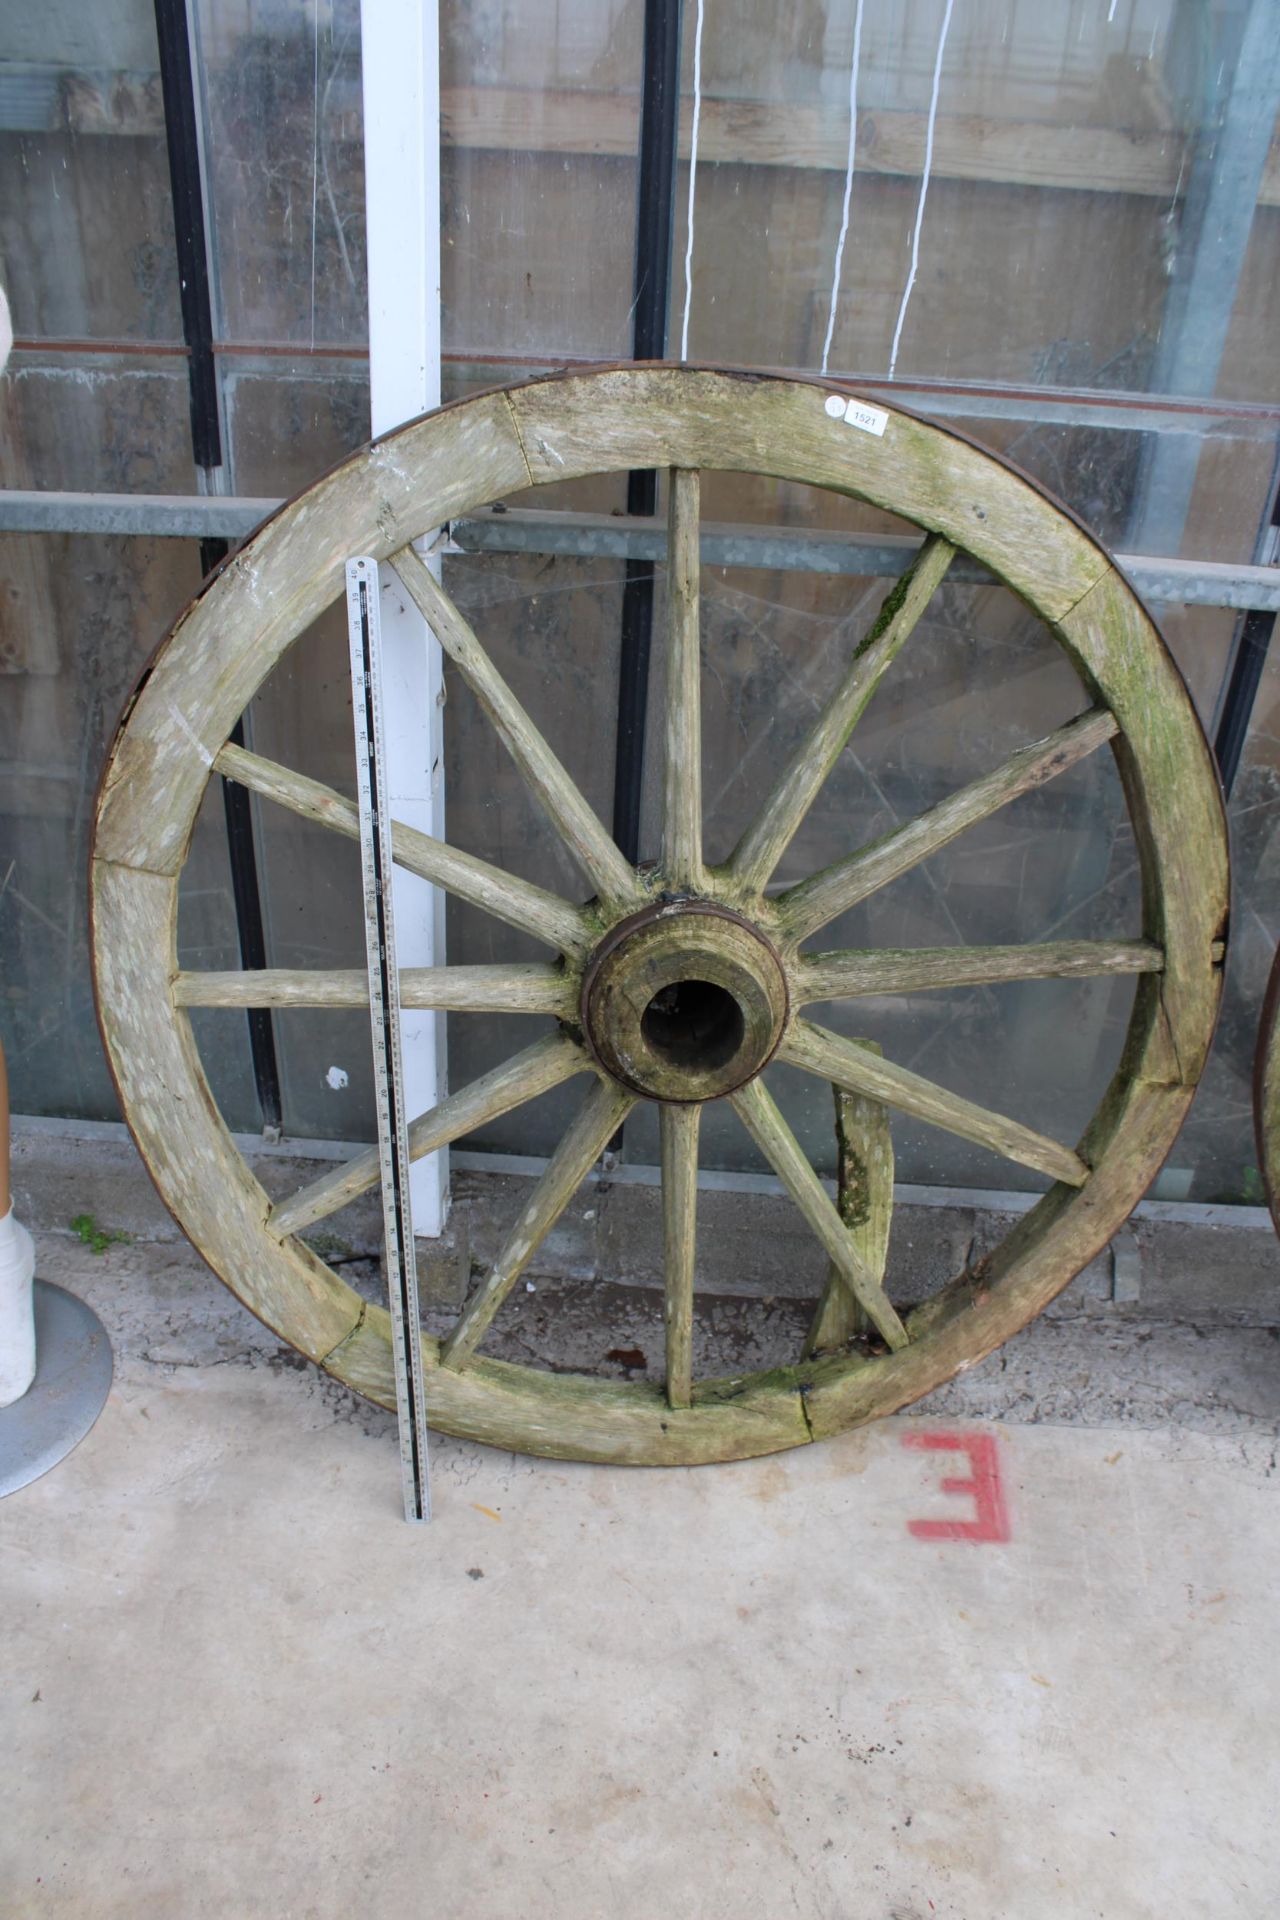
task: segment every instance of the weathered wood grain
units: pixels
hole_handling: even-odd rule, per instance
[[[1154,942],[1139,940],[1115,941],[1085,940],[1034,944],[906,949],[838,950],[798,956],[789,979],[794,1005],[868,995],[888,995],[982,984],[1010,983],[1053,978],[1092,977],[1161,971],[1164,957]]]
[[[587,1054],[567,1032],[547,1035],[412,1121],[408,1134],[410,1160],[416,1160],[591,1067]],[[316,1179],[272,1209],[265,1225],[276,1240],[295,1234],[336,1211],[378,1183],[381,1168],[376,1146]]]
[[[883,435],[867,433],[825,412],[833,384],[695,369],[631,367],[532,383],[510,394],[533,480],[558,483],[590,472],[676,466],[756,472],[828,487],[887,508],[971,553],[1051,619],[1068,612],[1109,567],[1104,551],[1023,478],[949,432],[898,412],[878,394],[872,403],[889,417]]]
[[[205,1080],[187,1016],[165,1012],[176,956],[176,890],[169,877],[120,867],[98,859],[92,873],[96,974],[104,1040],[117,1080],[122,1105],[139,1140],[145,1162],[162,1195],[194,1243],[248,1308],[271,1326],[287,1328],[287,1339],[310,1358],[320,1360],[353,1329],[364,1307],[358,1295],[300,1242],[275,1256],[265,1225],[271,1201],[237,1152]]]
[[[670,472],[666,595],[667,599],[667,656],[663,836],[663,867],[665,877],[674,888],[698,892],[705,884],[702,855],[700,580],[699,522],[700,476],[678,467]]]
[[[747,1130],[778,1175],[800,1211],[824,1247],[843,1285],[867,1314],[889,1347],[895,1350],[908,1344],[908,1333],[884,1291],[879,1276],[871,1272],[849,1232],[761,1079],[756,1079],[731,1097],[732,1103]]]
[[[667,1401],[674,1408],[688,1408],[692,1395],[692,1331],[696,1252],[697,1183],[701,1106],[664,1105],[660,1110],[660,1146],[663,1216],[664,1302]]]
[[[528,484],[528,470],[509,405],[502,394],[494,394],[426,416],[356,453],[273,517],[211,581],[181,617],[141,688],[107,764],[95,838],[99,858],[174,875],[184,861],[190,827],[213,760],[263,681],[293,643],[344,590],[344,564],[355,554],[384,560],[411,539],[486,500]]]
[[[635,873],[484,650],[467,621],[411,546],[393,555],[392,564],[421,613],[462,676],[498,734],[524,780],[566,846],[610,908],[633,911],[646,897]]]
[[[1016,798],[1055,777],[1114,736],[1118,725],[1109,711],[1097,710],[1081,715],[1047,737],[1018,750],[1001,765],[901,827],[784,892],[775,903],[780,920],[790,937],[798,942],[946,845],[963,831],[985,819]]]
[[[939,112],[932,122],[919,110],[883,106],[858,112],[857,173],[918,179],[926,144],[931,144],[931,178],[1175,200],[1185,175],[1189,137],[1182,126],[1149,120],[1146,109],[1160,106],[1156,99],[1144,104],[1143,125],[1118,126]],[[525,88],[483,85],[442,88],[442,137],[446,145],[527,154],[635,157],[635,108],[624,93],[573,89],[538,91],[536,119]],[[803,171],[844,171],[847,163],[848,115],[843,103],[712,96],[702,99],[698,159],[706,165],[779,167]],[[1271,146],[1259,188],[1260,205],[1280,203],[1280,141]],[[690,101],[684,101],[678,153],[687,162],[690,148]]]
[[[689,1409],[670,1408],[661,1386],[546,1371],[477,1356],[461,1371],[439,1366],[439,1342],[422,1337],[431,1424],[460,1437],[557,1459],[611,1462],[616,1465],[655,1466],[744,1459],[804,1444],[810,1439],[798,1369],[753,1380],[699,1382]],[[372,1305],[361,1323],[327,1361],[327,1370],[361,1394],[393,1410],[396,1402],[387,1310]]]
[[[576,1011],[578,984],[576,976],[557,967],[524,964],[400,969],[400,1004],[404,1009],[485,1012],[539,1012],[569,1019]],[[173,983],[173,1003],[185,1007],[259,1008],[274,1007],[342,1008],[368,1006],[368,970],[265,969],[250,971],[180,971]]]
[[[498,1257],[440,1349],[440,1367],[457,1371],[465,1367],[522,1271],[635,1103],[635,1097],[613,1082],[602,1079],[595,1084],[562,1139],[509,1234]]]
[[[1059,122],[1006,115],[940,112],[935,116],[897,106],[859,107],[856,164],[858,174],[918,180],[925,145],[932,144],[931,177],[994,185],[1176,199],[1185,178],[1191,135],[1169,114],[1167,100],[1158,82],[1134,99],[1129,124],[1091,123],[1081,114]],[[535,113],[531,111],[529,86],[482,85],[441,88],[441,141],[445,147],[537,157],[614,157],[633,161],[636,148],[635,107],[627,89],[537,88]],[[706,164],[842,173],[847,163],[848,110],[836,102],[749,98],[704,96],[700,116],[699,160]],[[60,73],[54,132],[164,137],[163,106],[157,76],[126,71]],[[1280,143],[1273,142],[1258,187],[1259,205],[1280,203]],[[692,100],[683,100],[677,151],[682,162],[690,158]]]
[[[1139,976],[1135,1010],[1124,1053],[1108,1092],[1080,1143],[1094,1170],[1084,1188],[1056,1184],[988,1255],[907,1316],[912,1341],[890,1381],[883,1363],[880,1378],[831,1365],[815,1379],[806,1395],[806,1410],[816,1439],[907,1405],[934,1384],[985,1357],[1039,1312],[1067,1284],[1062,1271],[1074,1275],[1105,1246],[1157,1172],[1190,1104],[1194,1089],[1180,1082],[1177,1057],[1161,1005],[1159,975]]]
[[[885,1104],[979,1144],[1000,1155],[1076,1187],[1088,1180],[1090,1169],[1078,1154],[1030,1128],[951,1093],[923,1077],[886,1060],[876,1058],[857,1043],[807,1021],[797,1020],[783,1041],[778,1057],[831,1082]]]
[[[730,886],[748,894],[761,893],[842,752],[885,673],[916,626],[954,557],[955,547],[934,536],[925,542],[913,565],[890,590],[871,629],[857,649],[841,683],[807,736],[801,741],[730,858],[725,878]]]
[[[581,374],[451,408],[351,460],[278,517],[226,570],[176,626],[123,726],[108,766],[92,864],[95,971],[104,1041],[129,1123],[162,1194],[215,1270],[277,1333],[361,1391],[395,1404],[386,1312],[367,1305],[297,1239],[267,1231],[268,1203],[218,1116],[183,1009],[174,1008],[176,881],[211,766],[238,715],[291,641],[341,591],[343,562],[353,549],[386,557],[423,530],[532,481],[645,465],[752,469],[836,488],[903,514],[994,568],[1053,628],[1093,695],[1122,728],[1114,743],[1144,874],[1143,940],[1164,954],[1163,970],[1138,974],[1125,1056],[1079,1147],[1091,1173],[1081,1187],[1057,1183],[985,1260],[912,1312],[910,1345],[882,1356],[829,1355],[763,1375],[696,1384],[690,1408],[670,1407],[662,1390],[475,1361],[461,1370],[438,1367],[439,1347],[427,1340],[432,1421],[447,1430],[559,1457],[670,1464],[740,1457],[800,1443],[900,1407],[990,1351],[1042,1308],[1113,1234],[1159,1166],[1185,1114],[1206,1055],[1218,998],[1226,874],[1224,821],[1211,760],[1184,687],[1140,605],[1098,547],[1028,484],[948,434],[892,410],[882,439],[825,417],[827,385],[652,367]]]
[[[893,1208],[894,1157],[889,1115],[884,1105],[836,1086],[832,1089],[835,1101],[837,1154],[837,1211],[868,1271],[883,1286]],[[843,1348],[853,1336],[869,1331],[870,1323],[862,1306],[850,1296],[833,1265],[806,1338],[804,1358]],[[875,1042],[855,1042],[878,1056],[883,1051]]]
[[[405,824],[392,823],[393,858],[397,864],[568,954],[584,952],[594,932],[591,920],[578,909],[550,893]],[[213,769],[262,795],[348,838],[359,838],[359,816],[355,803],[318,782],[228,742],[217,752]]]
[[[1113,746],[1142,863],[1144,935],[1164,951],[1159,996],[1174,1033],[1181,1074],[1189,1085],[1198,1082],[1208,1053],[1222,985],[1214,947],[1223,937],[1229,904],[1226,825],[1216,766],[1175,663],[1161,645],[1142,606],[1116,571],[1111,570],[1055,627],[1089,684],[1106,689],[1105,702],[1122,729]]]
[[[1259,1026],[1253,1085],[1254,1126],[1259,1166],[1265,1197],[1278,1231],[1280,1227],[1280,949],[1276,950],[1264,1000]]]

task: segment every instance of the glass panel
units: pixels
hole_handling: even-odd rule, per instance
[[[170,614],[185,603],[198,583],[190,544],[61,537],[2,541],[11,608],[17,595],[22,649],[0,644],[0,977],[3,981],[3,1033],[15,1111],[93,1119],[115,1119],[118,1109],[97,1033],[90,979],[86,914],[88,845],[99,773],[122,706]],[[178,945],[182,964],[237,965],[220,797],[202,813],[187,870]],[[242,1016],[219,1028],[205,1058],[231,1125],[257,1125]]]
[[[914,817],[1091,704],[1059,646],[1006,589],[945,583],[876,694],[777,871],[776,887],[789,886]],[[1141,923],[1136,860],[1114,763],[1105,748],[1034,793],[1021,798],[809,939],[808,950],[904,948],[1138,935]],[[707,856],[726,859],[788,756],[814,722],[888,590],[886,581],[716,568],[704,574],[704,808]],[[1081,980],[869,997],[814,1009],[813,1017],[843,1033],[879,1042],[888,1058],[1070,1144],[1075,1142],[1115,1067],[1133,990],[1131,981]],[[1038,1177],[949,1135],[894,1117],[898,1178],[923,1183],[1038,1188]],[[771,1068],[769,1078],[789,1120],[826,1173],[835,1167],[830,1092],[806,1076]],[[759,1170],[763,1165],[722,1105],[705,1113],[705,1164]],[[646,853],[658,849],[663,687],[659,648],[646,761]],[[627,1127],[627,1157],[651,1162],[658,1153],[653,1115],[643,1108]]]
[[[623,569],[617,562],[496,554],[446,560],[444,581],[511,686],[602,820],[611,820],[619,635]],[[450,841],[572,901],[583,900],[593,891],[525,789],[507,753],[454,670],[446,671],[446,792]],[[546,1018],[453,1016],[449,1025],[449,1082],[459,1087],[549,1030]],[[582,1099],[582,1086],[571,1083],[546,1099],[490,1124],[473,1144],[516,1153],[549,1153]],[[546,947],[461,902],[449,901],[447,944],[450,961],[548,960]]]
[[[140,355],[123,362],[120,356],[56,355],[38,349],[15,355],[0,386],[0,482],[9,487],[113,492],[188,493],[194,491],[186,374],[183,359]],[[126,564],[143,564],[142,548]]]
[[[358,0],[314,0],[300,8],[251,3],[233,9],[212,0],[194,0],[192,10],[202,101],[218,339],[228,343],[290,343],[306,350],[368,342]]]
[[[442,250],[444,346],[446,355],[499,360],[532,372],[549,356],[557,366],[579,358],[614,358],[630,354],[637,151],[639,136],[642,9],[631,0],[534,0],[479,8],[454,2],[442,7]],[[488,373],[485,384],[517,373]]]
[[[369,438],[369,389],[367,360],[288,357],[272,364],[245,357],[221,359],[224,406],[230,462],[237,492],[254,497],[285,497],[309,484]]]
[[[110,7],[5,7],[0,15],[0,256],[16,338],[105,342],[180,341],[182,336],[153,8],[149,0],[114,0]]]

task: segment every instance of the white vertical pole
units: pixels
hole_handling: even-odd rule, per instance
[[[378,436],[440,403],[440,313],[439,28],[437,0],[361,0],[361,13],[372,432]],[[443,685],[440,648],[416,610],[386,568],[381,606],[388,790],[395,818],[437,837],[444,837],[442,730]],[[443,964],[443,897],[425,881],[396,870],[393,900],[401,967]],[[444,1019],[430,1013],[410,1013],[403,1020],[405,1099],[411,1117],[435,1104],[445,1090]],[[436,1236],[442,1231],[449,1197],[447,1152],[419,1161],[413,1170],[412,1205],[417,1233]]]

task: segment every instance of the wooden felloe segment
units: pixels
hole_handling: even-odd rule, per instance
[[[1194,1089],[1179,1079],[1177,1055],[1161,1010],[1158,976],[1142,976],[1125,1054],[1110,1089],[1081,1143],[1095,1168],[1085,1188],[1075,1190],[1060,1184],[1051,1189],[991,1253],[907,1316],[912,1343],[893,1382],[865,1380],[833,1363],[815,1379],[806,1397],[806,1410],[815,1439],[910,1403],[933,1382],[933,1368],[922,1364],[925,1353],[941,1356],[945,1378],[985,1357],[1041,1310],[1062,1288],[1055,1255],[1068,1247],[1072,1273],[1077,1272],[1104,1247],[1131,1206],[1131,1192],[1144,1190],[1154,1176],[1188,1108]]]
[[[780,918],[791,938],[800,941],[941,848],[960,833],[994,813],[1017,797],[1059,774],[1115,735],[1118,726],[1110,712],[1096,711],[1078,717],[1049,736],[1015,752],[1002,765],[868,847],[836,863],[782,894],[777,903]]]
[[[562,1032],[547,1036],[445,1100],[412,1122],[408,1136],[410,1160],[418,1159],[589,1068],[588,1056],[569,1034]],[[266,1229],[280,1240],[335,1212],[378,1182],[379,1155],[374,1147],[314,1181],[271,1210]]]
[[[646,898],[635,873],[481,647],[468,622],[410,546],[393,556],[392,564],[426,620],[494,726],[525,781],[559,835],[606,902],[619,909],[636,908]]]
[[[811,1438],[798,1373],[774,1374],[758,1380],[700,1382],[689,1409],[671,1409],[661,1386],[562,1373],[551,1374],[478,1355],[462,1371],[439,1366],[438,1341],[423,1336],[433,1423],[460,1437],[565,1460],[607,1460],[619,1465],[668,1466],[749,1458],[806,1443]],[[330,1355],[325,1367],[335,1377],[379,1404],[394,1404],[385,1309],[373,1305],[345,1343]]]
[[[1027,1127],[951,1093],[915,1073],[873,1055],[857,1043],[807,1021],[797,1020],[784,1040],[780,1056],[789,1062],[851,1091],[885,1103],[926,1122],[970,1140],[1002,1156],[1074,1186],[1082,1186],[1091,1171],[1077,1154]]]
[[[871,1272],[795,1138],[761,1080],[757,1079],[731,1097],[735,1110],[825,1248],[846,1290],[865,1311],[891,1350],[907,1345],[908,1335],[882,1288],[879,1276]]]
[[[697,891],[703,886],[700,691],[700,627],[699,474],[678,467],[670,473],[667,576],[667,691],[663,847],[664,874],[673,887]]]
[[[728,863],[728,880],[745,894],[762,892],[844,748],[880,682],[915,627],[950,565],[956,548],[936,536],[925,543],[913,565],[891,589],[872,628],[857,650],[840,686],[815,725],[797,749]]]
[[[1254,1076],[1254,1123],[1259,1165],[1265,1197],[1278,1231],[1280,1227],[1280,952],[1279,948],[1273,962],[1260,1020]]]
[[[385,561],[408,540],[457,517],[470,506],[523,488],[530,477],[508,400],[493,393],[463,407],[446,408],[396,431],[328,473],[293,504],[276,514],[200,591],[151,667],[115,743],[105,772],[95,842],[97,858],[176,876],[186,855],[190,828],[213,761],[264,680],[293,643],[344,590],[345,563],[354,553]]]
[[[868,1271],[883,1285],[893,1206],[894,1158],[889,1116],[883,1104],[834,1086],[837,1163],[837,1211]],[[833,1266],[803,1349],[807,1358],[844,1347],[857,1334],[868,1332],[870,1324],[863,1308],[841,1284],[838,1272]],[[873,1042],[854,1042],[877,1056],[883,1051]]]
[[[660,1112],[660,1146],[663,1202],[664,1296],[667,1401],[674,1408],[688,1408],[692,1395],[692,1330],[696,1251],[696,1213],[698,1158],[701,1109],[698,1105],[665,1105]]]
[[[1023,478],[953,434],[888,406],[878,393],[873,405],[889,416],[883,436],[866,433],[825,412],[836,383],[783,380],[750,372],[628,367],[565,377],[555,384],[534,382],[510,394],[533,481],[558,483],[592,472],[675,466],[755,472],[831,488],[902,514],[977,558],[1049,618],[1064,616],[1109,569],[1102,549]]]
[[[492,1268],[440,1349],[441,1367],[456,1371],[465,1367],[518,1277],[635,1103],[633,1095],[603,1079],[595,1084],[525,1205]]]
[[[1111,571],[1059,621],[1056,630],[1085,677],[1100,689],[1121,730],[1113,745],[1142,862],[1144,935],[1164,950],[1159,999],[1176,1035],[1180,1075],[1189,1086],[1198,1082],[1210,1046],[1221,988],[1217,943],[1222,940],[1228,911],[1227,842],[1216,766],[1176,667],[1162,646],[1149,644],[1154,634],[1145,611],[1117,572]]]
[[[535,1012],[571,1018],[576,1005],[576,978],[553,966],[511,965],[401,968],[399,1000],[402,1008],[496,1013]],[[173,999],[176,1006],[240,1008],[287,1007],[330,1008],[368,1006],[368,986],[366,970],[263,969],[255,971],[179,972],[173,984]]]
[[[344,561],[355,551],[384,561],[428,530],[532,484],[639,467],[756,472],[834,489],[912,521],[939,560],[946,545],[988,568],[1049,624],[1096,708],[889,838],[775,900],[748,899],[712,870],[688,901],[689,789],[664,855],[681,874],[632,875],[506,688],[496,695],[470,631],[451,630],[522,770],[609,885],[583,910],[441,844],[397,828],[396,859],[564,954],[560,968],[424,969],[418,987],[426,1005],[539,1008],[567,1025],[419,1120],[413,1145],[426,1152],[592,1065],[577,1034],[590,1038],[599,1078],[500,1260],[453,1336],[452,1365],[423,1337],[433,1423],[454,1433],[560,1457],[656,1464],[739,1458],[805,1442],[903,1406],[983,1356],[1037,1313],[1115,1232],[1167,1153],[1203,1068],[1218,1003],[1227,894],[1225,829],[1213,765],[1185,690],[1142,607],[1097,543],[1020,476],[951,434],[882,403],[884,433],[862,431],[826,383],[711,370],[632,366],[573,374],[446,408],[350,459],[277,516],[202,592],[161,649],[116,739],[104,779],[92,864],[93,937],[101,1029],[125,1114],[163,1196],[214,1269],[270,1327],[337,1377],[388,1406],[395,1400],[386,1311],[366,1303],[295,1236],[377,1176],[372,1155],[335,1170],[273,1211],[218,1114],[194,1043],[188,1005],[349,1004],[345,978],[274,969],[258,977],[180,975],[175,954],[178,878],[212,767],[354,837],[355,808],[331,790],[226,744],[232,727],[287,648],[341,592]],[[1144,879],[1141,937],[1008,948],[800,955],[799,941],[851,897],[887,880],[1106,737],[1117,760]],[[605,1055],[623,1043],[626,1005],[642,1040],[660,1055],[668,1244],[668,1388],[539,1371],[470,1357],[493,1309],[633,1100]],[[1074,1152],[796,1018],[804,1001],[996,981],[1117,974],[1136,978],[1128,1038],[1111,1086]],[[900,1320],[881,1286],[880,1223],[845,1224],[762,1082],[776,1026],[782,1057],[872,1106],[892,1105],[1042,1170],[1057,1182],[991,1252]],[[831,1351],[761,1375],[693,1383],[683,1327],[693,1272],[696,1099],[729,1096],[891,1351]],[[687,710],[675,732],[687,740],[696,592],[677,587],[674,696]],[[677,919],[692,908],[737,930],[707,937],[693,917],[650,951],[630,921]],[[682,993],[720,967],[729,1004],[699,1000],[682,1031]],[[854,1192],[868,1127],[845,1120],[846,1198]],[[587,979],[606,980],[617,1002],[589,1035]],[[674,1007],[640,1004],[655,964]],[[706,1035],[729,1035],[713,1071]],[[677,506],[672,550],[689,535]],[[887,1195],[888,1163],[870,1186]],[[818,768],[792,769],[802,789]]]
[[[826,1000],[1053,978],[1088,977],[1161,971],[1164,958],[1159,948],[1149,941],[1063,941],[1038,945],[834,951],[800,956],[791,975],[792,1000],[797,1005]]]
[[[115,1070],[121,1101],[146,1145],[145,1161],[160,1191],[198,1248],[217,1253],[221,1275],[245,1305],[272,1326],[284,1320],[290,1342],[312,1359],[321,1360],[356,1326],[364,1307],[359,1296],[300,1242],[278,1250],[265,1229],[271,1202],[236,1150],[207,1087],[186,1014],[164,1017],[176,955],[176,888],[168,876],[126,869],[98,859],[92,871],[92,908],[98,952],[96,978],[104,1037]],[[174,1089],[189,1088],[189,1097],[173,1099]]]
[[[396,864],[569,954],[584,950],[592,928],[586,916],[563,900],[401,822],[392,828],[393,857]],[[229,743],[221,748],[212,763],[215,771],[348,838],[359,839],[359,821],[355,804],[322,784]]]

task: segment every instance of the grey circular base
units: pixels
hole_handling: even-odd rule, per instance
[[[29,1484],[61,1461],[93,1427],[107,1399],[113,1376],[113,1359],[107,1334],[96,1314],[83,1301],[61,1288],[37,1279],[34,1288],[37,1373],[26,1395],[0,1411],[0,1498]]]

